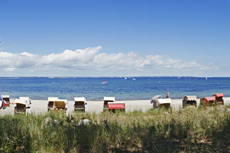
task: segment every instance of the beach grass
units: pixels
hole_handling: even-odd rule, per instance
[[[32,115],[34,114],[25,115],[21,114],[12,116],[8,115],[0,117],[0,127],[1,131],[0,142],[0,152],[163,152],[230,152],[230,114],[228,111],[229,106],[223,107],[199,107],[198,109],[188,108],[177,111],[170,109],[166,109],[150,110],[146,112],[136,111],[128,113],[117,111],[115,113],[109,112],[104,112],[100,114],[91,114],[75,113],[67,117],[61,112],[51,112],[41,115]],[[79,120],[88,119],[91,121],[87,124],[79,124]]]

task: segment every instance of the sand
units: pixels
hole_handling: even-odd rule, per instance
[[[128,112],[136,110],[141,110],[144,112],[152,108],[151,100],[127,100],[121,101],[123,100],[117,100],[116,102],[125,102],[126,112]],[[31,100],[31,106],[30,113],[37,114],[42,114],[46,113],[48,109],[47,104],[48,106],[48,100]],[[103,101],[87,101],[87,106],[86,113],[99,113],[103,112]],[[182,108],[182,99],[172,99],[171,107],[175,110],[178,110]],[[12,115],[14,114],[14,110],[15,104],[11,104],[11,106],[10,107],[6,107],[6,109],[1,109],[0,111],[0,115],[5,115],[9,114]],[[74,101],[68,101],[68,114],[72,114],[74,110]],[[225,105],[230,105],[230,97],[225,97],[224,100]],[[200,101],[201,100],[197,99],[198,106],[200,105]],[[11,99],[11,103],[14,103],[15,99]]]

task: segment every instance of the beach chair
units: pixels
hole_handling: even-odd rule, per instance
[[[48,97],[48,111],[53,110],[54,110],[54,101],[59,100],[59,98],[57,97]]]
[[[158,107],[160,108],[165,107],[166,109],[170,108],[171,104],[171,98],[167,98],[165,99],[158,99]]]
[[[195,107],[196,109],[197,105],[197,97],[195,96],[184,96],[184,98],[182,102],[183,106],[183,108],[186,107]]]
[[[5,107],[10,107],[10,95],[1,95],[2,100],[3,102],[5,99],[6,104],[5,102]]]
[[[153,109],[159,108],[158,107],[158,99],[161,99],[163,97],[161,95],[157,95],[153,97],[152,96],[151,103],[152,105],[153,103]]]
[[[123,102],[109,102],[107,103],[108,105],[108,110],[114,112],[115,112],[115,110],[125,111],[125,103]]]
[[[219,94],[219,93],[215,94],[212,96],[215,97],[216,101],[216,105],[224,105],[224,99],[223,101],[224,94],[222,93]]]
[[[59,110],[65,112],[68,117],[68,104],[67,99],[60,99],[57,97],[48,97],[48,111],[54,111]]]
[[[104,111],[108,110],[108,102],[115,102],[115,97],[104,97],[104,110],[103,108]]]
[[[153,97],[151,101],[151,102],[153,105],[153,109],[159,108],[162,107],[169,108],[171,105],[171,98],[162,99],[162,96],[161,95],[157,95]]]
[[[74,100],[74,111],[78,111],[85,112],[87,107],[87,103],[85,97],[75,97]]]
[[[30,111],[31,99],[30,101],[29,97],[19,97],[19,99],[16,99],[15,102],[16,105],[14,111],[15,114],[23,113],[28,114]]]
[[[215,101],[216,101],[215,97],[203,97],[205,98],[200,98],[200,104],[204,106],[208,106],[206,107],[210,106],[214,106],[216,104]]]
[[[2,109],[4,107],[4,103],[1,99],[2,99],[0,94],[0,109]]]

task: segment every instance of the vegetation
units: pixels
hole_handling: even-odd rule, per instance
[[[117,111],[116,113],[106,112],[99,114],[84,114],[76,113],[67,117],[61,112],[48,113],[44,115],[30,115],[0,116],[0,123],[1,134],[0,139],[0,152],[163,152],[230,152],[230,115],[228,111],[228,107],[219,107],[201,108],[198,109],[188,108],[178,111],[161,109],[157,110],[150,110],[145,113],[138,111],[127,113]],[[88,124],[78,124],[81,119],[88,119],[92,122]]]

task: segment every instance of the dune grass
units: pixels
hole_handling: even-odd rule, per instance
[[[0,116],[0,123],[1,134],[0,139],[0,152],[163,152],[161,153],[170,152],[230,152],[230,115],[227,109],[228,107],[219,107],[201,108],[195,109],[189,108],[177,111],[161,109],[157,110],[150,110],[146,112],[136,111],[127,113],[116,111],[115,113],[107,112],[100,114],[85,114],[75,113],[67,117],[61,112],[48,113],[44,115],[30,115]],[[89,119],[91,122],[87,125],[77,123],[83,119]],[[45,121],[48,117],[53,120]]]

